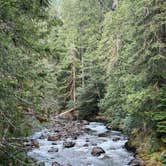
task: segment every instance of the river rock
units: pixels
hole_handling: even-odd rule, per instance
[[[40,139],[45,139],[47,137],[42,134],[39,138]]]
[[[84,132],[90,134],[94,131],[93,130],[89,128],[84,128]]]
[[[34,139],[35,140],[31,140],[33,146],[37,148],[41,147],[40,146],[38,141]]]
[[[108,130],[112,130],[112,126],[109,122],[106,126],[106,127]]]
[[[91,154],[94,156],[99,156],[104,153],[106,152],[100,147],[94,147],[92,150]]]
[[[115,141],[119,141],[120,139],[120,137],[115,137],[111,140]]]
[[[90,145],[86,143],[86,144],[83,145],[83,147],[88,147]]]
[[[57,145],[57,143],[55,142],[53,142],[52,145]]]
[[[89,138],[86,138],[86,142],[90,142]]]
[[[32,142],[27,142],[23,144],[26,146],[26,150],[29,151],[31,151],[33,148]]]
[[[52,165],[53,166],[62,166],[57,162],[53,162]]]
[[[128,151],[135,153],[136,152],[136,148],[131,144],[131,141],[127,141],[124,146]]]
[[[134,158],[136,159],[132,159],[128,164],[130,166],[144,166],[144,162],[140,159],[138,158]]]
[[[73,135],[72,138],[73,140],[77,140],[77,136]]]
[[[98,137],[107,137],[107,133],[106,132],[104,133],[100,133],[99,132]]]
[[[52,148],[47,151],[50,153],[58,152],[58,148]]]
[[[81,122],[81,125],[89,125],[89,122],[85,120],[81,120],[80,124]]]
[[[93,143],[90,145],[94,146],[97,146],[97,143]]]
[[[48,137],[48,141],[58,141],[60,139],[60,135],[49,135]]]
[[[54,129],[55,134],[56,133],[61,132],[57,129]]]
[[[75,143],[73,142],[64,142],[63,145],[64,148],[71,148],[75,146]]]

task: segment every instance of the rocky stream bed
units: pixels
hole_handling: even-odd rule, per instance
[[[29,139],[31,140],[31,147],[29,142],[25,143],[30,147],[28,152],[28,156],[34,159],[38,163],[42,163],[46,166],[126,166],[128,165],[133,166],[137,166],[141,165],[137,158],[136,160],[133,153],[127,151],[124,146],[127,141],[127,139],[121,132],[108,130],[104,124],[97,122],[77,121],[71,121],[60,119],[54,119],[51,128],[46,128],[39,132],[34,133]]]

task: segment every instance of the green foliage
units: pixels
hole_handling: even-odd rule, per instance
[[[96,88],[94,84],[89,84],[91,85],[88,85],[84,88],[80,88],[78,91],[78,99],[77,108],[79,111],[79,118],[82,119],[89,119],[97,114],[99,110],[97,103],[98,103],[99,98]]]
[[[148,142],[150,146],[149,153],[150,154],[154,154],[152,153],[156,152],[160,150],[160,144],[158,143],[158,139],[155,134],[151,134],[153,135],[149,138],[149,142]]]
[[[144,132],[150,127],[156,132],[158,137],[164,142],[165,134],[165,106],[164,102],[165,70],[165,41],[164,37],[165,31],[165,26],[164,17],[166,10],[164,1],[140,1],[136,0],[132,1],[127,0],[118,2],[117,9],[111,10],[114,1],[87,1],[71,0],[62,2],[62,10],[63,28],[60,33],[64,40],[66,48],[70,49],[72,43],[77,51],[76,56],[77,61],[76,70],[76,102],[74,105],[72,98],[68,98],[68,108],[76,105],[81,114],[93,112],[94,108],[98,109],[97,105],[108,120],[111,121],[113,126],[123,128],[126,132],[130,133],[136,128]],[[96,98],[95,86],[93,80],[97,80],[96,83],[104,82],[102,89],[106,89],[105,97]],[[67,88],[70,82],[61,75],[62,80],[60,82],[64,94],[62,101],[68,96],[71,88]],[[64,62],[69,65],[73,62],[68,60]],[[94,64],[96,65],[98,70],[94,69]],[[92,110],[88,105],[93,106]]]
[[[90,109],[94,110],[89,112],[95,112],[95,110],[98,110],[98,99],[97,95],[98,91],[96,86],[102,82],[102,75],[103,70],[99,69],[97,52],[96,54],[97,44],[101,37],[101,22],[105,12],[107,3],[105,0],[102,4],[95,0],[91,1],[71,0],[66,1],[61,1],[61,13],[63,25],[59,32],[59,42],[65,41],[61,44],[66,48],[66,52],[62,55],[60,61],[58,69],[57,67],[58,72],[57,77],[57,87],[59,87],[57,91],[57,98],[58,108],[62,110],[72,108],[70,107],[75,107],[82,111],[88,112],[87,108],[86,102],[92,105],[95,107]],[[88,91],[92,89],[92,95]]]
[[[58,7],[52,2],[48,0],[3,0],[0,4],[0,103],[0,137],[7,141],[7,145],[1,147],[0,141],[0,153],[5,166],[7,162],[4,156],[10,151],[9,157],[11,164],[16,165],[20,162],[19,151],[17,157],[11,158],[18,151],[17,147],[11,148],[11,144],[6,138],[27,136],[29,131],[29,123],[26,114],[31,111],[36,116],[43,117],[48,115],[55,110],[61,110],[73,108],[79,110],[79,117],[88,119],[100,111],[105,115],[106,119],[111,122],[114,128],[121,128],[131,136],[135,134],[135,131],[141,131],[142,135],[152,130],[154,135],[150,137],[149,144],[154,144],[151,148],[151,152],[156,152],[158,148],[155,143],[159,138],[162,144],[166,143],[166,126],[165,97],[166,92],[165,83],[166,83],[165,72],[166,61],[165,54],[165,26],[166,2],[162,0],[155,1],[153,0],[125,0],[121,1],[107,0],[65,0],[57,2]]]
[[[160,101],[158,105],[157,104],[157,108],[156,111],[152,113],[152,119],[155,121],[156,125],[156,131],[158,134],[158,135],[165,144],[166,142],[166,115],[165,110],[166,102],[165,98],[166,100],[166,87],[164,87],[166,86],[162,87],[159,94],[158,99]]]
[[[54,82],[56,82],[53,64],[55,59],[52,55],[54,48],[48,43],[48,39],[52,31],[56,29],[54,26],[59,24],[59,20],[53,19],[47,12],[49,5],[48,0],[35,0],[31,1],[11,0],[2,0],[0,4],[1,9],[0,12],[0,85],[0,158],[1,158],[0,162],[4,165],[27,165],[22,161],[26,157],[22,155],[24,150],[22,145],[18,145],[17,141],[15,141],[15,138],[27,136],[32,128],[34,127],[32,122],[39,113],[41,116],[55,109],[54,95],[56,87],[55,88]],[[33,117],[30,117],[26,114],[32,114]],[[55,36],[53,40],[56,40]]]
[[[109,120],[116,126],[123,127],[129,133],[135,128],[139,128],[145,132],[152,127],[154,131],[158,133],[157,136],[165,143],[165,134],[166,130],[165,125],[165,115],[166,117],[165,108],[165,72],[164,74],[166,64],[165,57],[165,39],[163,38],[165,31],[164,18],[162,17],[166,14],[165,1],[139,1],[135,0],[131,2],[127,0],[125,1],[120,1],[118,7],[115,11],[107,13],[103,22],[104,28],[101,40],[99,46],[98,53],[103,61],[102,65],[106,72],[107,87],[105,97],[101,100],[100,105],[101,108],[107,112],[103,113],[108,117],[108,113],[110,116]]]

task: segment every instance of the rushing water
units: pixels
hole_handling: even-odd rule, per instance
[[[51,144],[54,142],[49,141],[45,138],[41,139],[38,139],[40,145],[40,149],[33,149],[32,151],[28,152],[28,155],[32,158],[33,158],[39,162],[44,162],[46,166],[51,166],[53,162],[57,162],[63,165],[64,164],[70,164],[73,166],[127,166],[129,162],[133,159],[133,154],[128,152],[124,147],[125,142],[126,144],[127,138],[118,131],[108,131],[104,125],[103,123],[93,122],[89,123],[91,124],[85,126],[85,128],[89,128],[94,132],[88,133],[90,134],[86,133],[83,135],[78,137],[77,140],[73,140],[71,141],[75,142],[76,143],[74,147],[70,148],[63,148],[63,142],[66,141],[70,141],[72,140],[71,139],[56,141],[56,145]],[[104,149],[106,153],[99,156],[100,157],[92,156],[91,154],[92,148],[97,146],[100,147]],[[47,133],[47,129],[42,131],[34,134],[33,137],[35,138],[39,138],[39,136],[43,133]],[[54,153],[47,152],[52,148],[58,148],[59,152],[52,152]],[[107,136],[102,135],[98,135],[103,133],[107,133]],[[119,139],[115,141],[115,138]]]

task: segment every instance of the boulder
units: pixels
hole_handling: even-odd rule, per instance
[[[40,146],[39,143],[36,139],[32,139],[34,140],[31,140],[33,146],[37,148],[41,147]]]
[[[83,145],[83,147],[88,147],[90,145],[86,143],[86,144]]]
[[[99,132],[98,137],[107,137],[108,134],[106,132],[104,133],[100,133]]]
[[[136,159],[132,159],[128,164],[130,166],[144,166],[144,162],[140,159],[138,158],[134,158]]]
[[[84,128],[84,132],[87,133],[91,134],[93,131],[92,129],[88,128]]]
[[[124,146],[128,151],[135,153],[136,152],[136,148],[131,144],[131,141],[127,141]]]
[[[119,141],[120,139],[120,137],[115,137],[111,140],[115,141]]]
[[[74,140],[77,140],[77,136],[72,136],[73,141]]]
[[[58,152],[58,148],[52,148],[47,151],[50,153]]]
[[[100,147],[94,147],[92,150],[91,154],[94,156],[100,156],[100,155],[105,153],[105,151]]]
[[[106,127],[108,130],[112,130],[113,127],[112,126],[109,122],[106,126]]]
[[[63,145],[64,148],[71,148],[75,146],[75,143],[73,142],[64,142]]]
[[[50,141],[58,141],[60,139],[60,135],[49,135],[47,140]]]
[[[54,129],[55,134],[56,133],[61,132],[57,129]]]
[[[52,145],[57,145],[57,143],[55,142],[53,142]]]

